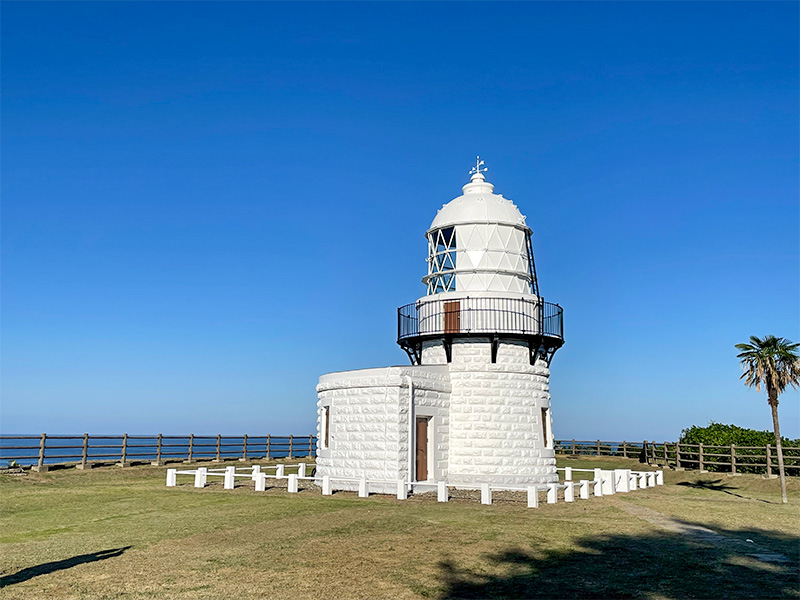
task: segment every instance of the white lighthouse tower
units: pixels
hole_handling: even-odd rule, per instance
[[[426,295],[398,310],[398,343],[407,353],[413,365],[327,374],[319,378],[317,476],[331,476],[334,489],[353,489],[360,478],[386,482],[407,481],[411,490],[439,481],[461,488],[478,488],[482,483],[512,487],[556,481],[549,388],[549,365],[555,351],[564,343],[562,309],[540,297],[532,251],[531,230],[513,202],[494,192],[494,186],[485,180],[483,162],[478,159],[462,194],[441,208],[427,231],[428,269],[422,280],[428,289]],[[391,484],[373,486],[390,492]]]

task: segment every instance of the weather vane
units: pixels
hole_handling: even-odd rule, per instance
[[[484,161],[478,156],[476,159],[476,164],[470,171],[470,175],[479,174],[488,171],[487,167],[480,168],[484,165]]]

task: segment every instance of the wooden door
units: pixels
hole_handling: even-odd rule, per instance
[[[426,481],[428,478],[428,431],[429,417],[418,417],[416,420],[416,481]]]
[[[444,325],[445,333],[460,333],[460,301],[450,301],[448,302],[444,302]]]

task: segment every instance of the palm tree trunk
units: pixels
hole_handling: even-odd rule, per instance
[[[779,471],[782,499],[783,504],[788,503],[783,456],[782,451],[778,414],[778,395],[776,391],[772,389],[768,389],[768,401],[771,407],[777,455],[778,459]]]

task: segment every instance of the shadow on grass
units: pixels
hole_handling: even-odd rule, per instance
[[[723,483],[723,479],[719,479],[711,481],[699,480],[692,482],[686,481],[677,483],[678,486],[689,487],[696,489],[700,489],[714,491],[719,491],[739,498],[746,499],[755,500],[766,503],[773,504],[770,501],[758,498],[754,498],[742,495],[732,491],[740,488]]]
[[[651,598],[665,599],[746,598],[798,598],[798,537],[772,531],[713,529],[713,542],[706,538],[700,541],[691,537],[668,531],[641,536],[618,535],[587,537],[577,540],[577,548],[569,550],[541,549],[510,549],[498,554],[486,556],[481,566],[474,570],[461,568],[448,561],[439,564],[444,585],[440,600],[519,598]],[[689,524],[709,530],[706,525]]]
[[[121,548],[105,550],[97,552],[80,555],[59,561],[50,562],[27,568],[10,575],[0,577],[0,588],[26,581],[38,576],[47,574],[66,569],[82,564],[99,561],[119,556],[133,546],[127,546]]]

